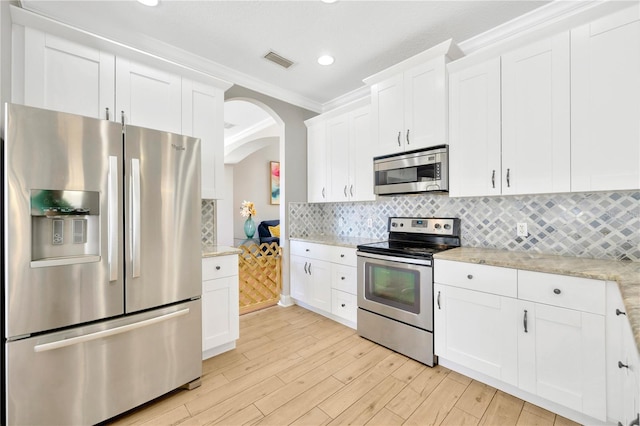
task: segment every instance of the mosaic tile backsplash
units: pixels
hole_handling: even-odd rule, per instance
[[[202,217],[201,221],[202,227],[202,232],[201,236],[202,244],[207,245],[216,245],[215,222],[215,200],[206,199],[202,199]]]
[[[290,237],[304,237],[312,235],[329,235],[383,239],[387,238],[387,218],[391,216],[448,217],[460,217],[462,225],[462,246],[527,251],[581,257],[640,261],[640,191],[530,195],[497,197],[451,198],[446,195],[430,195],[382,197],[374,202],[309,204],[305,203],[289,203]],[[516,225],[520,222],[527,222],[529,237],[516,237]]]

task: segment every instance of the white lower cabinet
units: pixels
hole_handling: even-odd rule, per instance
[[[603,281],[435,259],[434,328],[435,352],[445,364],[449,362],[497,380],[497,385],[504,385],[508,390],[518,389],[525,400],[528,396],[537,404],[559,405],[591,418],[603,421],[607,419],[607,388],[605,346],[605,282]]]
[[[235,348],[235,342],[239,336],[239,297],[238,274],[238,255],[229,255],[203,258],[203,271],[202,306],[203,360],[231,349]]]
[[[291,283],[291,294],[296,302],[317,312],[351,327],[355,329],[357,312],[356,281],[356,249],[324,244],[311,243],[300,241],[291,241],[290,275]]]
[[[434,333],[435,351],[437,355],[513,385],[517,385],[518,373],[517,323],[513,320],[517,311],[517,299],[444,285],[437,284],[433,287],[436,303],[434,314],[436,325],[436,332]]]
[[[629,426],[635,421],[636,426],[640,420],[640,356],[633,333],[630,326],[622,299],[616,283],[607,282],[606,338],[607,410],[608,421],[615,424]]]

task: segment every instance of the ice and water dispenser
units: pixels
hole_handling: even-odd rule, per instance
[[[32,189],[31,193],[32,267],[43,267],[100,261],[100,244],[99,220],[100,195],[98,191],[48,190]]]

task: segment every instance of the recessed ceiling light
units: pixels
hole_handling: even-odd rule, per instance
[[[136,0],[140,3],[146,6],[149,6],[154,7],[152,6],[157,6],[159,2],[159,0]]]
[[[328,55],[322,55],[324,56],[320,56],[317,61],[321,65],[330,65],[334,63],[334,59],[332,56]]]

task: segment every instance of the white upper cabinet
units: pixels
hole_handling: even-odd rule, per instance
[[[202,182],[201,191],[203,199],[213,199],[220,198],[219,190],[222,188],[224,176],[224,126],[223,122],[224,94],[222,90],[197,82],[182,78],[182,133],[201,139],[201,172]]]
[[[447,143],[447,90],[446,63],[450,60],[462,55],[455,45],[449,40],[374,76],[365,79],[366,83],[371,86],[372,141],[374,146],[373,155],[384,155],[433,146]]]
[[[326,137],[326,126],[324,120],[307,126],[307,194],[308,202],[324,202],[328,201],[328,190],[327,179],[328,171]]]
[[[501,141],[500,58],[495,58],[450,74],[449,80],[450,100],[450,196],[501,195]]]
[[[376,199],[373,190],[373,157],[371,151],[371,136],[370,105],[360,106],[353,110],[353,105],[345,110],[335,111],[319,116],[307,121],[308,185],[308,202],[324,202],[367,201]]]
[[[570,188],[570,53],[569,32],[564,32],[557,35],[526,46],[502,56],[502,194],[521,194],[569,192]]]
[[[471,196],[570,192],[570,81],[569,32],[563,33],[528,45],[498,57],[468,66],[453,64],[450,68],[450,196]]]
[[[572,107],[571,178],[573,191],[623,190],[640,188],[640,52],[640,8],[637,3],[631,7],[572,30],[571,35],[571,85]]]
[[[149,67],[123,58],[118,57],[116,61],[116,106],[119,116],[124,112],[124,123],[176,133],[181,133],[181,99],[182,93],[180,76]]]
[[[24,85],[14,85],[13,101],[31,106],[76,114],[96,118],[106,118],[108,109],[111,119],[114,115],[114,84],[115,56],[110,54],[56,37],[28,27],[24,31]],[[20,77],[15,76],[14,81]]]

